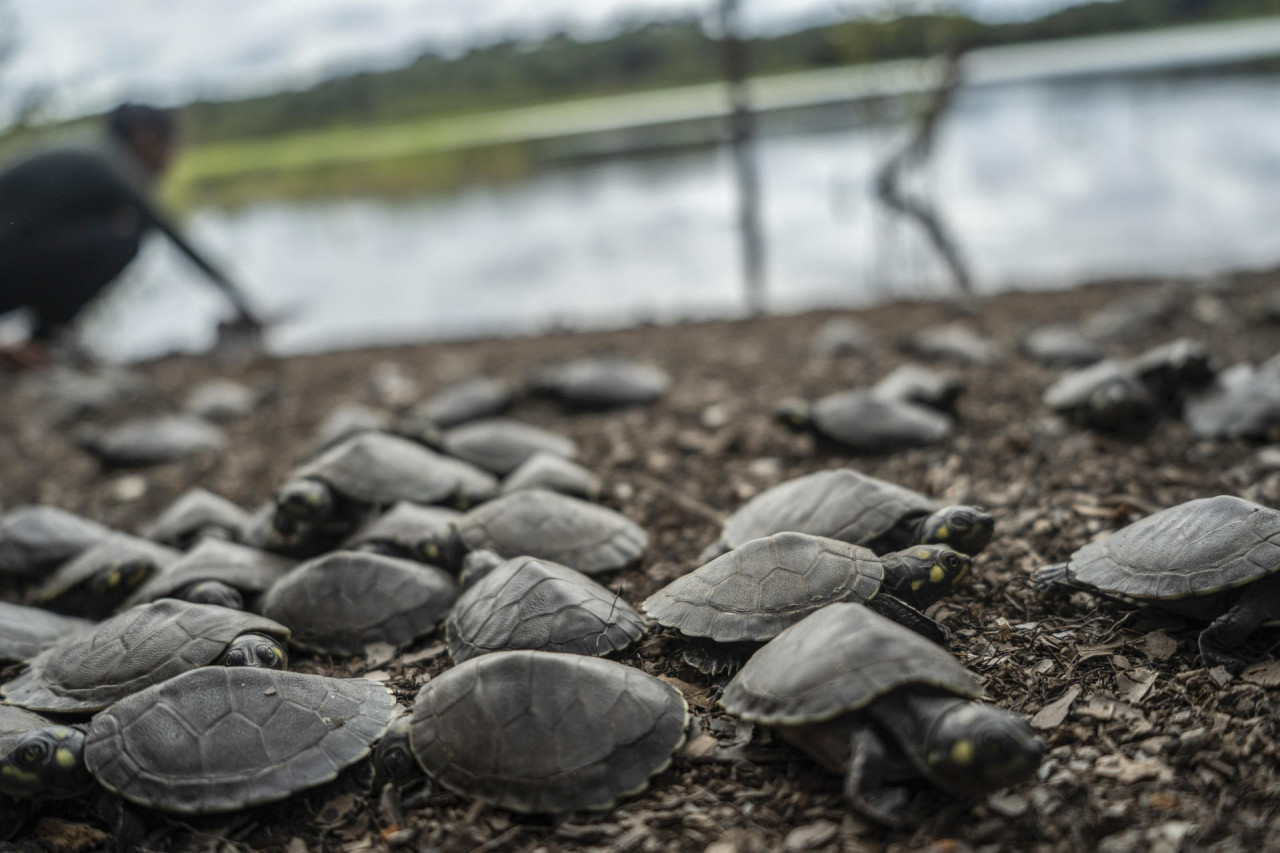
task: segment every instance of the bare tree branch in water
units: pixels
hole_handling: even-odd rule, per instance
[[[731,100],[730,140],[734,157],[735,173],[738,190],[738,221],[741,240],[746,303],[749,313],[756,314],[763,312],[765,306],[764,247],[760,216],[760,198],[758,168],[753,149],[754,121],[751,109],[747,81],[749,70],[747,43],[739,36],[737,18],[740,5],[739,0],[719,0],[719,19],[723,52],[723,65]]]
[[[946,265],[957,287],[966,295],[972,295],[972,282],[963,259],[940,217],[929,200],[909,194],[903,187],[904,176],[911,170],[922,166],[928,159],[938,125],[962,79],[961,64],[962,50],[955,50],[947,56],[943,79],[920,118],[915,131],[904,146],[881,167],[876,176],[875,185],[877,197],[888,207],[917,222]]]

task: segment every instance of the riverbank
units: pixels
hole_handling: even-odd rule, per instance
[[[840,782],[800,753],[757,736],[750,746],[735,743],[733,722],[716,710],[716,686],[680,663],[678,639],[657,633],[620,659],[673,682],[684,692],[699,723],[687,747],[645,793],[606,815],[550,821],[481,808],[437,789],[398,820],[386,802],[364,794],[352,779],[256,813],[202,823],[201,835],[151,819],[149,849],[194,849],[212,834],[258,850],[388,850],[388,836],[411,849],[680,851],[849,850],[1262,850],[1279,846],[1276,665],[1227,679],[1198,666],[1195,623],[1082,598],[1043,600],[1028,587],[1027,573],[1143,513],[1198,497],[1228,492],[1280,507],[1280,469],[1273,446],[1196,441],[1174,420],[1139,442],[1122,441],[1067,428],[1051,418],[1038,396],[1059,373],[1018,356],[1015,343],[1026,326],[1083,318],[1116,299],[1154,290],[1159,283],[1131,281],[1051,293],[1006,293],[988,300],[969,322],[992,336],[1005,352],[998,365],[956,368],[968,385],[955,436],[939,445],[886,457],[840,458],[773,423],[769,412],[785,396],[816,396],[873,381],[906,360],[894,346],[899,337],[955,318],[943,303],[899,303],[866,310],[575,334],[348,351],[222,367],[200,358],[175,358],[136,366],[157,388],[152,399],[106,419],[172,408],[197,381],[217,376],[275,385],[273,401],[230,428],[226,454],[148,471],[104,475],[74,446],[70,428],[52,429],[37,410],[15,404],[0,411],[0,508],[48,501],[131,531],[188,487],[200,484],[249,508],[265,500],[287,473],[322,417],[342,402],[370,402],[369,376],[376,364],[394,361],[430,391],[477,372],[517,381],[535,364],[603,349],[652,362],[672,373],[672,392],[655,406],[618,413],[570,415],[545,402],[521,402],[512,415],[574,437],[584,462],[615,488],[615,505],[647,529],[651,550],[639,567],[604,580],[632,604],[697,564],[697,553],[717,535],[717,520],[763,489],[807,472],[847,464],[951,502],[979,502],[997,518],[996,541],[977,559],[973,579],[933,613],[957,633],[952,652],[983,678],[991,701],[1051,723],[1042,733],[1052,748],[1037,780],[975,803],[956,803],[921,786],[916,826],[888,833],[859,821],[841,801]],[[1189,289],[1171,321],[1107,347],[1124,356],[1179,335],[1196,336],[1222,364],[1267,358],[1280,348],[1278,327],[1260,322],[1260,305],[1280,290],[1280,273],[1229,276]],[[344,676],[382,669],[403,703],[448,664],[437,638],[428,638],[388,665],[296,655],[292,668]],[[868,328],[875,346],[866,358],[832,360],[809,353],[815,330],[831,316],[847,316]],[[1263,629],[1244,648],[1250,660],[1268,661],[1278,634]],[[2,377],[0,393],[17,402],[13,377]],[[88,819],[69,805],[57,813],[75,822]],[[28,833],[19,849],[35,849]]]

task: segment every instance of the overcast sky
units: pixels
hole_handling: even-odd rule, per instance
[[[567,26],[584,35],[606,33],[620,18],[708,10],[711,0],[189,0],[1,0],[16,21],[20,49],[0,77],[0,107],[11,104],[14,93],[38,86],[47,88],[58,114],[101,110],[125,98],[175,103],[201,96],[224,97],[304,85],[337,72],[401,64],[430,45],[452,49],[505,34],[534,36]],[[871,6],[886,8],[895,0],[745,0],[745,11],[754,29],[778,29]],[[990,18],[1020,17],[1074,0],[962,0],[957,5]]]

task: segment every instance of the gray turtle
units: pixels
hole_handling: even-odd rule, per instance
[[[63,641],[68,637],[95,626],[93,621],[54,613],[40,608],[31,607],[0,601],[0,663],[11,662],[25,662]]]
[[[811,404],[795,398],[782,401],[774,415],[783,424],[795,431],[809,430],[828,441],[854,452],[876,454],[932,444],[949,436],[953,428],[950,418],[930,408],[902,400],[883,397],[873,391],[855,390],[828,395]]]
[[[1108,432],[1125,433],[1139,432],[1149,428],[1159,417],[1159,407],[1157,401],[1141,382],[1132,375],[1124,361],[1117,359],[1106,359],[1090,366],[1062,376],[1045,391],[1042,398],[1045,404],[1077,425]]]
[[[324,654],[362,655],[368,645],[379,642],[399,647],[432,631],[445,616],[458,596],[457,582],[442,570],[405,560],[364,552],[338,551],[307,562],[285,575],[266,594],[261,605],[264,614],[291,629],[290,643],[298,648]]]
[[[310,458],[354,436],[368,432],[380,432],[390,430],[394,424],[391,413],[362,404],[349,402],[341,404],[330,411],[316,428],[306,454],[306,458]]]
[[[1224,495],[1190,501],[1153,514],[1075,552],[1069,562],[1043,567],[1034,576],[1040,586],[1066,586],[1162,607],[1183,615],[1211,622],[1199,635],[1199,648],[1206,665],[1237,668],[1244,663],[1231,652],[1259,626],[1280,621],[1280,511],[1236,497]]]
[[[341,550],[359,550],[439,565],[445,558],[441,550],[443,544],[452,536],[453,528],[463,517],[463,513],[443,507],[426,507],[407,502],[396,503],[389,511],[364,524],[342,543]]]
[[[783,533],[749,542],[679,578],[644,601],[641,608],[661,624],[704,641],[687,649],[684,659],[709,675],[736,669],[757,647],[814,611],[836,602],[857,601],[939,643],[946,639],[945,629],[920,612],[957,587],[969,573],[972,559],[943,545],[919,545],[880,557],[864,547],[801,533]]]
[[[62,613],[100,620],[111,613],[141,584],[176,561],[181,556],[179,552],[148,540],[116,533],[61,566],[32,592],[32,602],[42,607]]]
[[[141,806],[181,814],[212,814],[236,811],[274,802],[337,778],[338,773],[368,755],[389,724],[396,704],[386,688],[372,681],[266,670],[210,668],[186,673],[128,696],[93,718],[84,745],[84,764],[102,786]]]
[[[192,388],[185,401],[185,409],[191,414],[210,422],[223,423],[234,421],[251,414],[258,404],[260,397],[259,393],[245,385],[225,378],[216,378],[201,383]]]
[[[1128,340],[1167,326],[1178,313],[1185,296],[1177,287],[1164,287],[1154,291],[1117,298],[1089,316],[1083,324],[1083,331],[1089,337],[1096,340]]]
[[[0,693],[7,702],[32,710],[62,713],[91,713],[146,687],[198,667],[212,665],[284,668],[288,660],[283,645],[289,633],[285,627],[266,618],[225,608],[164,599],[135,607],[63,642],[35,657],[18,677],[0,687]]]
[[[756,653],[726,688],[720,703],[729,713],[754,723],[775,727],[782,737],[814,756],[826,768],[844,776],[844,794],[861,814],[878,822],[899,827],[907,822],[908,791],[887,784],[921,777],[955,796],[965,797],[1002,788],[1031,777],[1046,749],[1022,717],[977,700],[983,693],[971,674],[938,646],[859,604],[844,603],[827,606],[792,626]]]
[[[440,438],[440,449],[452,456],[463,460],[499,476],[509,474],[537,453],[547,453],[566,458],[573,458],[577,453],[576,443],[568,437],[511,419],[495,418],[473,422],[447,430]]]
[[[603,492],[603,483],[598,475],[570,460],[555,454],[540,452],[533,455],[503,480],[501,491],[505,493],[530,489],[545,489],[592,501],[599,500]]]
[[[91,789],[94,782],[83,766],[82,757],[85,734],[82,728],[55,723],[27,710],[12,705],[0,704],[0,795],[21,799],[60,799],[79,795]]]
[[[958,400],[965,390],[965,383],[956,373],[936,371],[913,364],[904,364],[880,380],[871,390],[881,398],[908,402],[951,414],[955,413]]]
[[[202,488],[192,488],[182,494],[158,516],[141,529],[141,536],[184,551],[205,537],[237,541],[242,539],[253,518],[244,510],[227,500]]]
[[[1027,357],[1039,363],[1050,366],[1060,366],[1083,367],[1101,360],[1105,356],[1096,342],[1085,336],[1078,326],[1068,323],[1054,323],[1030,329],[1019,340],[1019,347]]]
[[[130,421],[106,430],[83,429],[78,437],[82,447],[96,457],[102,465],[109,467],[144,467],[175,462],[200,453],[216,453],[226,449],[226,436],[219,428],[197,417],[186,415],[165,415]]]
[[[543,489],[529,489],[506,494],[468,512],[457,524],[452,534],[440,547],[446,568],[456,569],[467,552],[481,550],[491,551],[503,558],[530,556],[561,564],[589,575],[624,568],[640,560],[648,545],[648,535],[634,522],[612,509]]]
[[[945,360],[967,365],[993,365],[1002,359],[1001,350],[994,340],[962,322],[922,329],[902,340],[900,345],[903,350],[921,358],[932,360]]]
[[[873,343],[865,328],[854,321],[842,318],[834,318],[825,322],[814,335],[811,348],[815,355],[830,357],[839,357],[863,355],[872,349]]]
[[[243,609],[256,610],[257,598],[294,566],[294,561],[245,546],[217,539],[207,539],[138,588],[124,603],[125,608],[167,597],[202,604],[218,605],[238,610]]]
[[[1239,364],[1220,373],[1212,386],[1189,398],[1184,406],[1183,417],[1190,430],[1199,437],[1214,439],[1235,439],[1242,438],[1264,440],[1280,426],[1280,354],[1256,368],[1248,364]]]
[[[0,575],[36,576],[70,560],[113,535],[113,531],[101,524],[53,506],[23,506],[14,509],[0,517]]]
[[[994,529],[994,519],[978,507],[959,505],[941,507],[927,497],[901,486],[846,468],[817,472],[789,480],[756,496],[727,519],[720,540],[703,552],[703,563],[746,542],[789,530],[861,545],[880,555],[917,544],[945,544],[965,554],[976,555],[990,542]]]
[[[603,587],[579,572],[551,562],[525,556],[503,562],[492,554],[488,571],[477,580],[470,564],[465,576],[469,584],[446,619],[446,636],[450,655],[457,664],[475,656],[503,650],[526,649],[603,656],[626,648],[644,635],[644,619],[616,593]],[[469,554],[469,564],[478,556],[487,552]]]
[[[496,378],[476,377],[459,382],[444,389],[421,404],[414,410],[413,419],[432,423],[441,429],[447,429],[468,422],[501,414],[511,407],[515,395],[512,386]]]
[[[1144,351],[1126,362],[1126,368],[1133,377],[1139,381],[1156,400],[1158,404],[1166,408],[1176,407],[1189,394],[1211,383],[1216,373],[1210,354],[1203,344],[1191,338],[1179,338]]]
[[[276,492],[276,527],[286,532],[297,525],[334,527],[344,536],[371,510],[404,501],[427,505],[448,503],[462,509],[492,497],[498,489],[494,476],[465,462],[442,455],[406,439],[385,433],[368,431],[345,440],[295,471],[291,479]]]
[[[521,813],[551,813],[580,810],[605,810],[648,787],[650,778],[665,769],[684,740],[688,708],[678,691],[644,671],[595,657],[538,651],[507,651],[479,656],[441,674],[421,688],[415,704],[410,730],[411,748],[421,767],[439,784],[463,796]]]
[[[552,397],[567,405],[584,409],[602,409],[651,403],[665,396],[670,386],[670,379],[666,372],[654,366],[615,356],[590,356],[565,363],[541,368],[535,371],[529,381],[534,390]]]

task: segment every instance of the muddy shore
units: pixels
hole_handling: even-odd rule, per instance
[[[676,638],[654,633],[620,660],[667,679],[684,693],[697,719],[688,744],[647,792],[606,814],[529,819],[473,804],[441,790],[406,790],[401,800],[360,790],[358,774],[276,806],[192,826],[149,815],[147,848],[207,850],[598,850],[621,851],[910,850],[1280,850],[1280,753],[1275,740],[1280,711],[1279,633],[1263,629],[1243,649],[1255,666],[1238,676],[1202,668],[1195,653],[1198,625],[1161,612],[1138,612],[1081,594],[1044,600],[1028,586],[1028,572],[1145,513],[1191,499],[1225,493],[1280,507],[1280,460],[1273,444],[1198,441],[1175,419],[1140,440],[1116,439],[1065,426],[1040,403],[1040,393],[1061,371],[1037,365],[1016,353],[1018,335],[1031,325],[1082,318],[1118,297],[1152,290],[1158,283],[1129,281],[1058,292],[994,296],[968,322],[992,335],[1005,352],[998,365],[955,367],[968,383],[955,436],[932,447],[879,457],[843,457],[773,423],[769,411],[782,397],[820,395],[872,382],[907,360],[894,346],[899,337],[953,318],[945,304],[906,303],[859,311],[342,352],[226,367],[190,357],[139,365],[157,392],[104,420],[173,409],[196,382],[216,376],[277,386],[273,401],[228,428],[228,452],[144,471],[105,473],[74,444],[71,426],[55,427],[18,392],[13,376],[0,377],[0,509],[49,502],[132,532],[189,486],[200,485],[250,508],[264,501],[284,478],[322,418],[342,401],[370,402],[369,374],[378,362],[397,362],[429,392],[476,373],[518,380],[532,365],[598,350],[652,361],[671,373],[674,389],[657,405],[615,413],[571,414],[545,401],[521,401],[512,416],[573,436],[584,462],[614,487],[613,504],[648,530],[652,548],[640,566],[605,580],[633,604],[697,564],[697,554],[718,535],[718,520],[761,490],[804,473],[847,464],[949,502],[982,504],[997,518],[996,536],[961,593],[930,612],[957,632],[951,651],[983,678],[991,700],[1036,718],[1051,749],[1036,780],[977,802],[958,803],[922,786],[913,807],[920,820],[908,831],[889,831],[867,824],[842,804],[839,780],[760,730],[752,738],[716,708],[719,686],[682,664]],[[1260,304],[1280,289],[1280,274],[1241,274],[1191,292],[1171,322],[1107,346],[1113,354],[1128,355],[1181,334],[1199,338],[1223,365],[1265,359],[1280,349],[1280,326],[1260,322]],[[431,636],[390,662],[294,656],[292,669],[342,676],[380,671],[405,705],[423,682],[449,665],[438,638]],[[82,806],[63,803],[13,841],[21,850],[90,851],[106,839]],[[831,316],[848,316],[868,329],[876,343],[870,356],[833,359],[810,354],[813,332]]]

